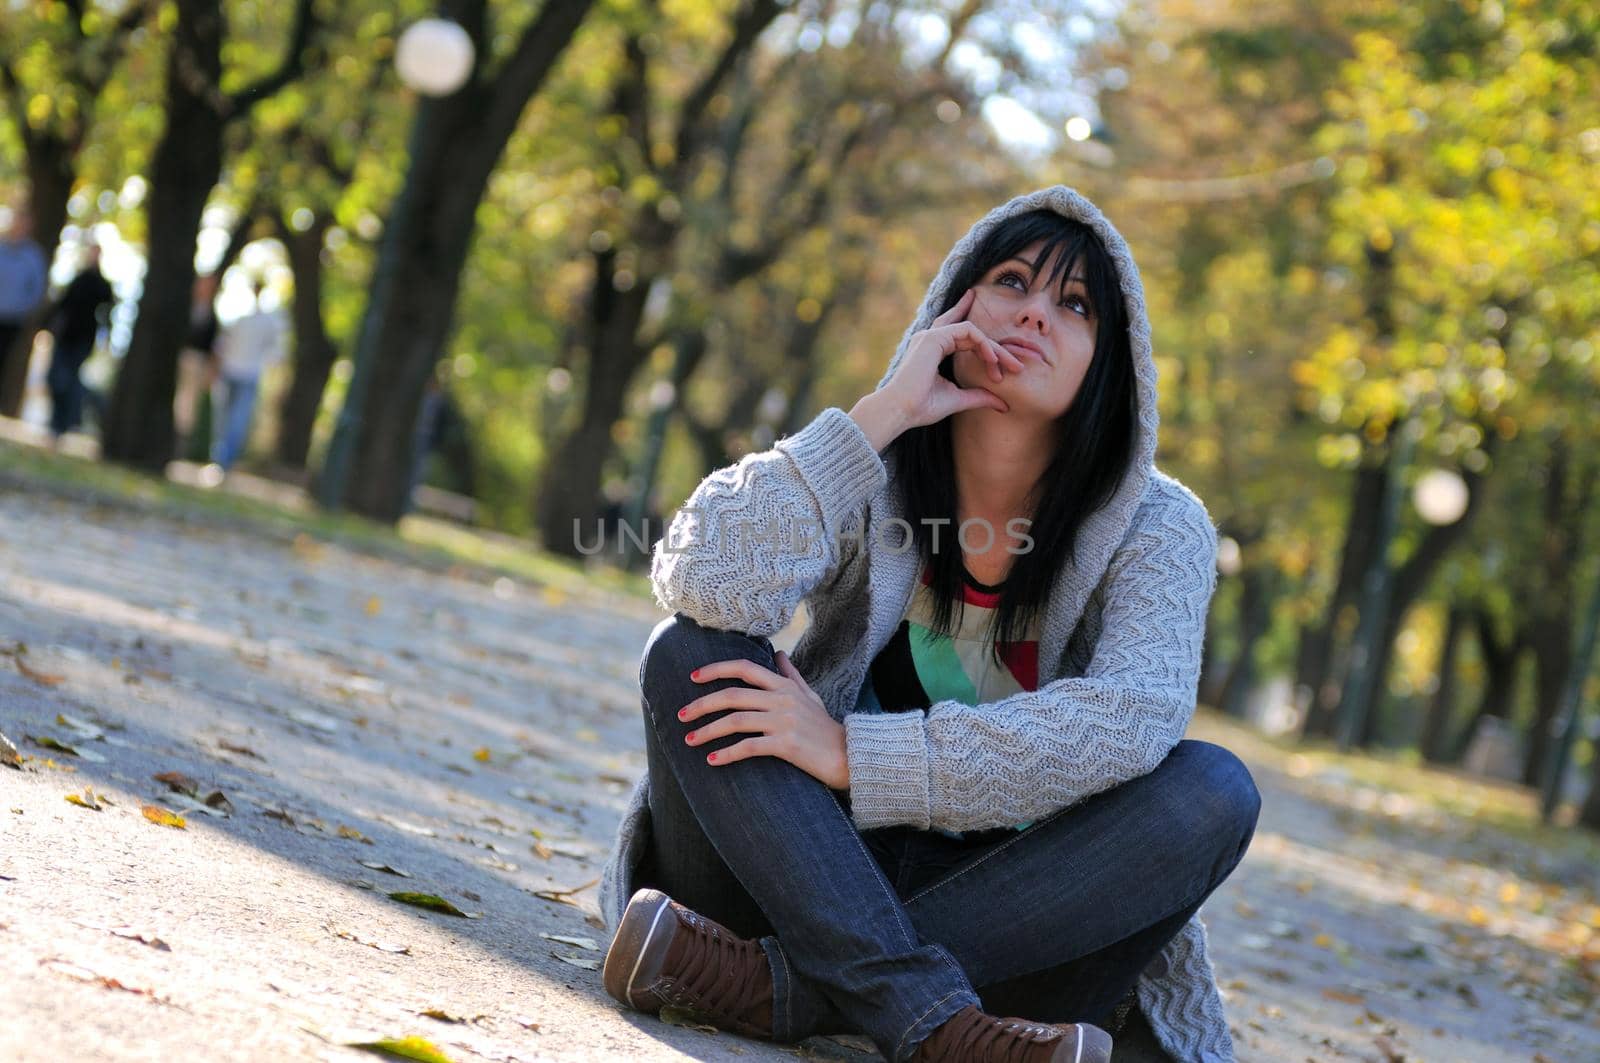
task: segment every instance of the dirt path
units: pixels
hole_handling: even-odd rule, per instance
[[[293,543],[45,493],[0,495],[0,726],[27,758],[23,772],[0,767],[0,970],[6,971],[0,1058],[11,1060],[372,1059],[344,1042],[423,1036],[455,1060],[766,1059],[855,1054],[826,1041],[788,1048],[671,1026],[621,1010],[601,990],[594,884],[629,783],[640,769],[637,654],[658,614],[647,604],[610,595],[574,596],[468,572],[442,573],[303,539]],[[1254,847],[1205,912],[1242,1059],[1600,1059],[1592,1008],[1600,959],[1600,915],[1592,850],[1552,855],[1416,802],[1397,801],[1204,717],[1192,732],[1241,750],[1267,797]],[[151,777],[169,771],[189,777],[200,799],[220,790],[232,814],[210,815]],[[437,914],[390,900],[389,891],[435,893],[479,919]],[[183,830],[146,819],[145,804],[179,812]],[[44,747],[28,736],[69,744],[87,757]]]

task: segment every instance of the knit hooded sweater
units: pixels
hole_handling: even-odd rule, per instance
[[[812,616],[790,659],[846,731],[851,815],[859,830],[906,824],[918,829],[981,830],[1036,820],[1155,769],[1183,736],[1194,712],[1207,612],[1216,584],[1217,535],[1205,505],[1191,490],[1156,468],[1157,376],[1141,279],[1124,239],[1095,206],[1069,186],[1057,185],[1013,198],[983,215],[951,249],[877,387],[891,379],[914,334],[931,326],[961,265],[991,228],[1012,215],[1043,207],[1090,225],[1115,261],[1127,312],[1139,415],[1131,465],[1117,492],[1081,525],[1077,564],[1063,566],[1051,590],[1038,642],[1038,688],[975,706],[942,699],[923,711],[854,712],[872,660],[895,633],[919,577],[919,551],[901,548],[906,524],[892,469],[845,410],[830,406],[794,433],[705,477],[654,544],[650,579],[659,605],[708,627],[770,637],[786,627],[803,600]],[[1137,1001],[1160,1045],[1180,1063],[1228,1063],[1234,1059],[1232,1040],[1207,950],[1206,928],[1197,912],[1142,972],[1136,984]],[[601,879],[601,915],[614,931],[631,894],[650,831],[647,772],[633,787]]]

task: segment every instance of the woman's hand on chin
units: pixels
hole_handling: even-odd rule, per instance
[[[710,713],[725,712],[724,716],[690,731],[684,740],[693,747],[736,732],[750,736],[707,755],[708,764],[721,766],[754,756],[776,756],[793,764],[835,790],[849,789],[849,773],[843,725],[831,717],[821,699],[810,687],[783,650],[776,654],[777,673],[749,659],[739,658],[703,665],[690,676],[698,683],[727,678],[740,679],[749,686],[728,686],[697,698],[680,709],[679,718],[688,724]]]

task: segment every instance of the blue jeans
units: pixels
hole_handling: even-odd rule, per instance
[[[857,1032],[868,1035],[891,1063],[904,1060],[934,1028],[967,1005],[1042,1022],[1086,1021],[1102,1026],[1144,969],[1239,862],[1252,837],[1261,800],[1249,772],[1235,755],[1214,744],[1185,740],[1152,772],[1017,829],[968,832],[961,838],[901,826],[859,832],[850,817],[848,797],[783,760],[766,755],[713,767],[703,757],[745,737],[737,733],[690,748],[682,736],[721,714],[683,724],[675,714],[682,705],[740,680],[692,681],[688,672],[711,661],[745,658],[777,672],[771,640],[702,626],[680,613],[660,621],[647,640],[640,667],[652,832],[640,880],[761,944],[774,971],[773,1037],[790,1042],[820,1033]]]
[[[50,427],[53,434],[57,437],[80,426],[87,389],[81,381],[81,368],[92,353],[94,337],[84,339],[72,339],[56,342],[46,377],[52,401]]]
[[[244,450],[248,439],[259,382],[257,377],[223,377],[219,382],[222,394],[221,401],[213,404],[219,430],[211,459],[225,470],[230,469]]]

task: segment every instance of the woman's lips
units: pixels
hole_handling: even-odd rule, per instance
[[[1041,351],[1016,340],[1001,340],[1001,345],[1021,356],[1030,357],[1042,362],[1046,361]]]

